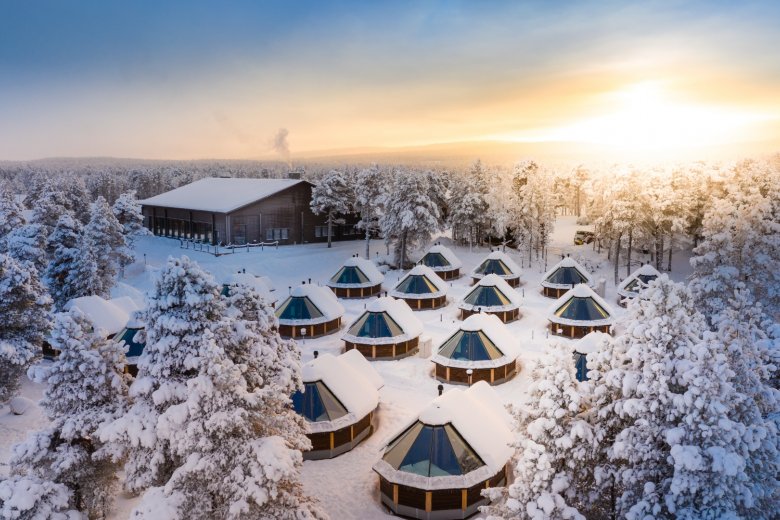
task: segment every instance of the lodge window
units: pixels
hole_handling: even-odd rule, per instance
[[[266,230],[266,240],[287,240],[288,238],[289,228],[270,228]]]
[[[327,237],[328,235],[328,226],[326,225],[324,226],[315,226],[315,236],[316,238],[320,238]]]

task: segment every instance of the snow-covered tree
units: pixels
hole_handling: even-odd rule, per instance
[[[748,447],[743,456],[749,492],[738,498],[738,511],[745,518],[772,518],[774,505],[780,501],[780,437],[777,424],[773,417],[780,409],[780,390],[773,384],[780,373],[780,339],[771,331],[772,323],[763,312],[760,306],[754,303],[748,290],[743,288],[736,291],[728,301],[728,307],[713,319],[716,335],[716,341],[724,345],[726,361],[733,374],[730,379],[735,391],[729,402],[729,417],[737,423],[744,425],[749,440]]]
[[[584,404],[574,372],[571,350],[564,345],[551,345],[550,355],[535,367],[529,392],[530,405],[527,410],[513,410],[519,431],[514,464],[515,481],[506,488],[491,488],[483,492],[495,502],[491,505],[483,508],[489,519],[531,519],[536,520],[559,519],[584,520],[588,501],[587,493],[591,472],[589,465],[594,449],[594,438],[591,426],[584,417]]]
[[[49,329],[49,314],[51,300],[32,266],[21,264],[8,255],[0,254],[0,328],[0,403],[10,399],[18,389],[21,376],[40,350]]]
[[[431,234],[440,228],[440,215],[436,205],[429,195],[429,184],[427,178],[419,173],[405,170],[400,170],[395,172],[393,187],[383,215],[380,219],[380,227],[386,240],[396,239],[395,262],[402,270],[408,262],[408,255],[407,250],[409,246],[430,240]]]
[[[479,242],[481,232],[490,226],[489,204],[487,199],[488,187],[485,173],[480,162],[478,160],[469,171],[459,177],[455,183],[449,207],[448,221],[454,230],[460,230],[467,235],[469,245],[475,242]]]
[[[46,236],[43,227],[39,224],[32,223],[19,226],[5,236],[4,238],[0,239],[0,251],[7,254],[22,263],[28,263],[34,267],[38,273],[43,273],[46,267],[47,258],[46,251]]]
[[[90,248],[85,247],[81,224],[69,214],[64,214],[58,221],[47,242],[47,248],[51,259],[45,272],[45,280],[53,300],[55,309],[62,310],[67,302],[74,298],[93,294],[92,285],[97,273],[97,264]]]
[[[52,347],[61,353],[50,365],[35,366],[28,371],[32,380],[46,385],[44,396],[40,403],[51,423],[46,429],[33,434],[24,442],[16,446],[11,464],[16,473],[52,480],[67,487],[72,492],[70,506],[85,513],[91,518],[105,518],[111,509],[118,482],[115,464],[104,454],[100,454],[100,444],[95,434],[103,423],[114,420],[123,413],[127,398],[127,377],[124,373],[125,356],[121,346],[94,333],[91,322],[77,309],[56,316],[50,340]]]
[[[0,481],[0,518],[11,520],[84,520],[83,515],[69,507],[71,493],[66,486],[52,482],[51,480],[25,476],[13,476]]]
[[[780,269],[774,268],[780,264],[780,173],[761,164],[750,162],[737,165],[732,171],[732,177],[724,196],[715,199],[705,214],[701,233],[704,239],[694,251],[696,255],[690,260],[694,269],[692,288],[705,306],[705,311],[709,318],[728,306],[725,300],[741,283],[745,285],[771,316],[777,316],[780,311]]]
[[[332,230],[333,224],[341,223],[340,215],[344,215],[352,211],[354,205],[355,193],[352,185],[346,173],[337,170],[333,170],[326,174],[312,190],[312,199],[310,205],[312,212],[317,215],[323,214],[327,216],[328,234],[328,247],[331,248]]]
[[[23,212],[23,207],[17,200],[12,192],[4,188],[0,188],[0,240],[9,233],[25,224]]]
[[[555,208],[552,191],[552,177],[546,172],[534,161],[527,160],[515,165],[513,173],[512,188],[515,199],[515,215],[513,226],[517,240],[528,247],[529,262],[533,251],[537,252],[537,257],[543,252],[548,243],[553,230],[555,215]]]
[[[370,259],[370,242],[371,234],[379,230],[379,219],[382,214],[389,194],[390,184],[386,172],[382,170],[375,164],[370,167],[362,170],[358,173],[355,184],[355,209],[360,215],[360,220],[357,226],[365,231],[366,249],[366,259]]]
[[[56,183],[52,181],[48,181],[44,186],[39,196],[32,201],[32,214],[30,222],[40,224],[43,228],[47,237],[54,228],[60,216],[67,214],[73,214],[69,211],[66,198],[60,186]]]
[[[213,331],[221,326],[225,311],[217,283],[193,261],[185,256],[179,259],[170,258],[159,275],[144,315],[146,346],[138,364],[138,374],[130,389],[132,404],[127,413],[101,430],[101,440],[111,443],[117,459],[125,457],[126,488],[133,492],[143,491],[148,487],[165,484],[184,460],[171,444],[171,437],[181,432],[168,430],[162,418],[178,412],[188,396],[188,381],[207,371],[207,360],[216,347]]]
[[[112,207],[112,212],[122,227],[123,231],[128,247],[132,247],[137,236],[147,232],[143,226],[144,217],[143,217],[141,204],[137,200],[135,191],[131,190],[120,195]]]
[[[161,506],[170,518],[270,518],[313,519],[326,517],[313,500],[304,497],[299,478],[303,459],[299,450],[310,447],[303,430],[303,421],[290,410],[290,393],[300,387],[299,361],[292,344],[281,340],[273,327],[273,314],[253,289],[238,285],[232,286],[226,302],[220,297],[214,280],[186,258],[171,260],[161,274],[147,314],[147,345],[139,365],[139,374],[131,389],[135,402],[127,415],[106,428],[101,436],[113,440],[128,457],[128,486],[139,490],[151,485],[134,514],[135,518],[158,518]]]
[[[106,202],[101,196],[90,207],[90,219],[84,230],[84,248],[88,248],[94,259],[97,267],[96,274],[92,282],[92,294],[108,298],[111,289],[116,282],[117,275],[121,267],[132,261],[132,255],[124,236],[122,227]]]

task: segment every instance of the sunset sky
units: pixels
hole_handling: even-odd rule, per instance
[[[273,139],[281,127],[287,129],[292,155],[321,150],[413,146],[461,141],[579,142],[642,151],[739,143],[780,145],[780,2],[665,2],[628,5],[623,2],[505,2],[393,1],[369,6],[369,2],[30,1],[0,1],[0,159],[22,160],[58,156],[105,156],[151,158],[253,158],[274,156]]]

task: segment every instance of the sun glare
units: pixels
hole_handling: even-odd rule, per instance
[[[733,108],[722,107],[677,101],[662,82],[642,82],[605,94],[603,101],[605,105],[614,108],[601,115],[584,118],[567,125],[540,131],[530,138],[515,136],[511,140],[546,142],[577,142],[620,147],[627,149],[651,151],[712,146],[742,141],[753,137],[751,126],[770,118],[765,114],[759,114]]]

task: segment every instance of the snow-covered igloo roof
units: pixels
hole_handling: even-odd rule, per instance
[[[326,353],[302,365],[302,379],[308,391],[330,393],[327,397],[323,395],[313,396],[324,401],[324,406],[343,411],[343,415],[325,420],[309,421],[310,431],[315,432],[333,431],[354,424],[376,408],[379,402],[378,389],[384,385],[383,379],[359,351],[354,349],[337,356]],[[300,412],[301,398],[306,394],[297,392],[293,397],[294,406]],[[334,404],[330,395],[337,400]],[[324,385],[324,389],[318,383]]]
[[[448,247],[438,244],[431,246],[419,262],[420,264],[426,265],[435,271],[450,271],[461,267],[462,263],[454,253]]]
[[[603,332],[597,331],[589,333],[577,341],[574,345],[574,351],[583,354],[589,354],[597,351],[601,343],[605,340],[611,340],[611,336]]]
[[[447,283],[443,280],[430,268],[424,265],[417,265],[404,276],[390,293],[390,295],[399,298],[425,299],[443,296],[446,294],[448,288]]]
[[[650,281],[660,276],[660,272],[651,265],[649,264],[644,264],[633,272],[631,275],[620,283],[617,289],[618,294],[624,298],[631,298],[637,296],[644,285],[649,284]]]
[[[584,284],[578,284],[568,291],[551,305],[548,318],[552,323],[575,326],[591,326],[612,325],[614,321],[611,306],[602,298],[595,293],[591,288]]]
[[[362,258],[353,256],[347,259],[340,268],[327,283],[328,287],[339,288],[359,288],[375,286],[382,283],[384,279],[384,275],[380,272],[372,261]]]
[[[502,278],[494,274],[489,274],[483,278],[464,296],[463,300],[459,303],[458,307],[468,311],[480,309],[484,310],[495,311],[513,310],[519,308],[521,299],[517,292]]]
[[[342,339],[355,343],[372,344],[395,343],[412,339],[423,333],[423,325],[406,302],[390,297],[380,297],[368,304],[366,310],[348,328]]]
[[[496,274],[502,278],[507,279],[519,278],[521,273],[520,267],[506,254],[500,251],[492,251],[472,272],[470,277],[478,279],[490,274]]]
[[[276,314],[281,324],[290,325],[310,325],[327,322],[343,316],[345,310],[332,291],[327,288],[311,284],[303,284],[292,289],[291,293],[277,309]]]
[[[483,380],[465,390],[453,389],[436,398],[388,442],[381,460],[374,465],[373,469],[389,481],[425,490],[468,488],[492,477],[502,469],[511,457],[514,451],[511,444],[514,440],[511,428],[511,419],[497,393]],[[445,465],[436,458],[441,450],[410,449],[418,443],[431,443],[434,439],[451,449],[457,444],[462,454],[457,465],[451,463],[452,457],[448,457],[449,464]],[[416,454],[429,453],[427,458],[417,460]]]
[[[492,368],[505,365],[520,356],[519,342],[512,336],[507,327],[497,316],[485,313],[471,315],[462,322],[459,328],[441,344],[431,359],[435,363],[445,366],[464,368]]]
[[[269,304],[278,302],[278,297],[272,293],[273,287],[267,277],[259,277],[249,273],[235,273],[225,278],[224,285],[228,286],[235,285],[244,285],[252,288]]]
[[[129,320],[132,312],[140,309],[138,305],[129,297],[126,296],[110,300],[107,300],[99,296],[93,295],[76,298],[71,300],[65,305],[66,311],[75,308],[81,311],[92,324],[96,332],[101,330],[103,335],[108,336],[114,335],[123,329]]]
[[[571,257],[566,257],[559,262],[544,274],[542,279],[541,286],[556,289],[567,289],[571,288],[575,285],[582,283],[589,285],[593,285],[593,280],[591,275],[584,267]]]

